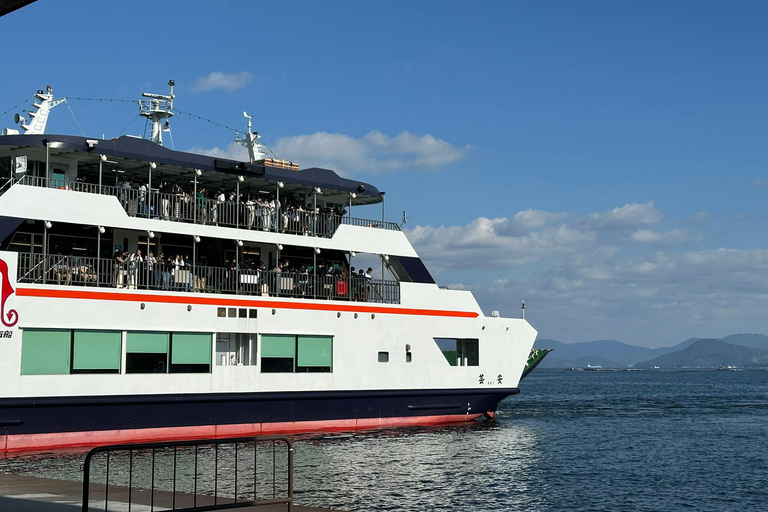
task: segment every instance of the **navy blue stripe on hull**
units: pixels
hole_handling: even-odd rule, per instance
[[[400,390],[386,391],[282,392],[148,395],[23,398],[0,399],[0,435],[6,435],[194,426],[301,421],[330,421],[337,420],[475,414],[495,411],[499,402],[508,396],[519,393],[518,388],[497,388],[492,390],[465,389],[447,390]]]

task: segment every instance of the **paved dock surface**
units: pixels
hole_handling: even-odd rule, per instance
[[[0,473],[0,512],[73,512],[82,510],[82,483],[78,482],[13,475]],[[148,492],[133,489],[131,512],[163,511],[172,509],[171,492],[155,491],[153,507],[150,507],[150,497]],[[127,489],[110,487],[110,495],[117,499],[110,498],[107,512],[127,512],[128,506],[127,502],[117,501],[119,497],[127,496]],[[105,511],[105,503],[103,499],[104,486],[91,485],[92,497],[89,506],[90,510]],[[257,512],[282,512],[287,510],[287,505],[268,505],[238,508],[234,510]],[[192,506],[192,495],[177,493],[177,508]],[[328,509],[294,505],[292,509],[296,512],[339,512]],[[198,506],[211,503],[211,497],[198,497]],[[101,495],[102,499],[94,498]]]

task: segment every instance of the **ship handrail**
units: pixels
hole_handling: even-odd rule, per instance
[[[114,491],[122,488],[110,483],[110,462],[115,453],[128,452],[128,469],[127,504],[130,511],[132,505],[148,505],[140,501],[149,501],[149,510],[155,510],[155,498],[166,498],[166,503],[156,506],[181,512],[190,512],[276,505],[286,505],[289,512],[293,510],[294,480],[294,449],[292,440],[286,436],[256,436],[235,438],[190,440],[165,442],[121,444],[95,447],[88,452],[83,463],[82,512],[89,512],[91,489],[92,463],[97,455],[105,454],[106,462],[104,470],[103,498],[106,510],[110,502],[110,489]],[[190,498],[188,493],[184,493],[177,488],[183,477],[188,477],[179,467],[179,457],[194,449],[192,507],[177,508],[178,498]],[[172,457],[172,487],[170,491],[161,488],[156,477],[162,461]],[[199,493],[202,483],[198,473],[199,466],[204,466],[206,462],[213,466],[213,495]],[[220,494],[220,471],[226,472],[234,484],[234,496]],[[278,458],[277,443],[286,445],[286,462],[285,477],[277,472]],[[252,445],[253,449],[252,470],[240,466],[239,460],[245,458],[239,448]],[[223,467],[226,454],[220,447],[234,444],[234,468]],[[151,471],[151,481],[148,489],[135,487],[134,478],[141,478],[141,471]],[[238,488],[243,472],[250,477],[245,488],[252,484],[253,489],[244,500],[240,498],[248,492]],[[271,480],[269,471],[259,473],[259,460],[271,462]],[[200,457],[207,454],[199,449],[213,446],[213,462]],[[267,457],[259,457],[259,445],[271,445],[271,454],[267,448]],[[145,499],[135,499],[133,488],[149,491],[149,500],[146,493],[137,493]],[[285,483],[285,496],[278,495],[278,484],[282,490]],[[258,497],[271,495],[271,499],[258,499]],[[145,467],[141,462],[147,463],[150,467]],[[135,456],[143,453],[150,456]],[[198,501],[208,501],[198,505]],[[257,478],[266,475],[266,479]],[[161,470],[159,477],[164,477]]]
[[[366,302],[373,303],[400,304],[400,285],[398,281],[349,276],[241,268],[188,264],[175,268],[168,265],[155,264],[150,267],[145,261],[133,265],[129,262],[117,263],[115,259],[88,257],[73,255],[44,255],[37,253],[18,253],[17,282],[22,283],[38,283],[68,286],[75,285],[134,290],[149,290],[173,292],[219,293],[236,295]]]
[[[41,276],[35,278],[32,282],[36,282],[40,280],[44,280],[46,275],[58,265],[59,265],[66,260],[66,257],[62,257],[56,262],[49,266],[48,269],[41,272]],[[25,281],[31,273],[35,271],[38,267],[42,266],[46,263],[45,259],[41,259],[39,263],[38,263],[23,275],[18,276],[18,281]],[[21,266],[19,270],[21,271]]]
[[[14,179],[12,178],[8,178],[5,183],[1,186],[0,187],[0,193],[1,195],[6,188],[6,187],[10,188],[14,183]]]
[[[337,212],[330,213],[296,209],[278,205],[274,208],[262,207],[256,201],[234,202],[174,193],[162,192],[153,187],[151,191],[117,186],[25,175],[17,183],[21,185],[76,191],[85,193],[115,196],[128,216],[161,220],[260,230],[274,232],[332,238],[340,224],[346,225],[400,231],[400,226],[393,222],[349,217]]]

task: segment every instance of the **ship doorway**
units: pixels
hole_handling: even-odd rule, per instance
[[[479,366],[479,340],[474,339],[438,338],[434,338],[434,340],[448,362],[452,366]]]
[[[57,188],[64,189],[67,185],[67,181],[68,166],[64,164],[55,163],[51,163],[50,166],[52,175],[51,178],[51,188]]]
[[[218,333],[216,340],[216,366],[256,365],[256,335],[248,333]]]

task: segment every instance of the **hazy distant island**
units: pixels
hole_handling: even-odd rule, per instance
[[[547,356],[541,364],[540,368],[581,368],[599,365],[605,368],[715,368],[732,366],[745,368],[756,367],[768,367],[768,336],[761,334],[735,334],[720,339],[704,338],[691,338],[671,347],[653,349],[630,345],[614,340],[601,340],[570,344],[548,339],[538,339],[534,346],[538,348],[551,348],[555,350]]]

